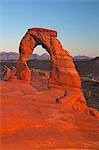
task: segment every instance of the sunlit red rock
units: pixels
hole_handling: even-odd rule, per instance
[[[16,68],[12,66],[9,68],[5,65],[4,64],[4,69],[2,73],[1,74],[1,79],[5,81],[7,81],[11,79],[12,78],[16,78],[17,80],[16,72]]]
[[[0,81],[0,91],[1,93],[0,98],[0,102],[1,110],[0,108],[1,126],[0,134],[1,140],[0,142],[2,150],[40,150],[47,149],[45,150],[54,149],[59,149],[63,150],[68,149],[99,149],[99,113],[94,109],[88,108],[81,88],[81,81],[79,76],[76,70],[73,62],[68,52],[62,48],[61,44],[57,38],[57,32],[52,30],[45,29],[39,28],[35,28],[27,30],[28,31],[21,41],[19,50],[20,52],[20,58],[17,67],[17,71],[14,67],[9,68],[5,67],[3,74],[3,79],[4,81]],[[51,75],[47,72],[45,72],[35,69],[30,70],[26,62],[27,62],[33,51],[33,49],[38,45],[42,45],[47,51],[51,55],[51,59],[52,67]],[[7,77],[8,82],[5,82]]]
[[[29,68],[28,67],[26,62],[19,62],[17,68],[17,78],[21,80],[28,81],[30,81],[31,77],[31,72]]]
[[[31,85],[24,84],[21,80],[17,82],[11,82],[0,81],[1,93],[0,102],[1,110],[0,117],[2,118],[1,125],[0,134],[1,142],[1,146],[3,150],[12,150],[10,149],[19,150],[40,150],[47,149],[45,150],[54,149],[73,149],[71,148],[80,149],[99,149],[99,121],[97,117],[93,113],[91,108],[91,116],[88,112],[84,113],[77,108],[78,112],[72,109],[70,109],[69,101],[74,102],[73,106],[77,106],[73,99],[77,99],[77,94],[72,90],[68,91],[67,98],[62,100],[62,103],[56,103],[56,99],[58,99],[64,95],[64,90],[55,88],[43,90],[42,80],[39,80],[39,87],[36,85],[37,81],[33,82],[34,87],[32,87],[32,82]],[[67,107],[63,104],[67,101]]]
[[[49,54],[51,55],[52,69],[51,77],[49,81],[49,84],[54,84],[66,87],[67,86],[77,87],[81,87],[81,83],[80,78],[76,70],[73,62],[69,54],[66,50],[64,50],[60,42],[57,38],[57,33],[56,31],[40,28],[32,28],[31,30],[30,28],[23,38],[20,44],[19,53],[20,51],[20,62],[27,62],[29,59],[34,49],[37,45],[42,45],[42,47],[46,49]],[[18,72],[20,75],[19,71],[18,69]],[[24,76],[23,79],[24,81]],[[22,77],[21,78],[22,80]]]
[[[46,49],[46,50],[50,55],[51,57],[52,69],[48,84],[49,89],[50,88],[53,87],[62,89],[66,90],[67,94],[64,98],[65,99],[67,99],[67,96],[70,90],[73,89],[75,95],[78,95],[71,101],[70,99],[69,102],[69,106],[67,104],[67,100],[64,100],[64,105],[68,106],[68,107],[73,106],[74,109],[81,109],[82,111],[82,107],[87,110],[87,106],[84,97],[82,93],[81,86],[81,81],[77,71],[75,67],[71,57],[67,51],[63,49],[63,48],[60,42],[57,38],[57,33],[56,31],[40,28],[32,28],[31,30],[30,28],[23,38],[20,44],[19,53],[20,51],[20,56],[19,63],[17,69],[17,75],[18,79],[25,80],[29,80],[31,79],[30,75],[31,75],[28,67],[26,63],[29,59],[34,49],[37,45],[42,45],[42,47]],[[73,97],[73,95],[70,95],[72,100]],[[25,68],[22,66],[25,65]],[[82,102],[83,100],[83,104]]]

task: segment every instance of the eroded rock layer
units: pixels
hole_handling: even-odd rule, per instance
[[[51,87],[63,89],[65,94],[62,98],[58,98],[56,101],[56,102],[60,102],[60,101],[66,104],[65,106],[68,108],[72,107],[71,106],[75,109],[80,110],[86,110],[87,108],[86,102],[81,89],[81,81],[77,71],[71,57],[67,51],[63,49],[63,48],[60,42],[57,38],[57,32],[53,30],[51,30],[40,28],[31,28],[33,29],[29,29],[23,38],[20,44],[19,50],[20,56],[19,62],[17,68],[17,77],[22,80],[29,81],[31,78],[31,74],[28,67],[26,63],[29,59],[34,49],[37,45],[42,45],[42,47],[46,49],[46,50],[50,55],[51,57],[52,69],[48,84],[48,87],[51,88]],[[74,94],[69,94],[73,92],[73,93]],[[71,91],[73,91],[72,92],[68,92]],[[72,96],[75,95],[75,97]]]
[[[23,38],[20,44],[19,53],[20,51],[20,58],[18,66],[18,78],[21,79],[30,80],[30,74],[26,73],[26,68],[28,71],[28,66],[24,65],[29,59],[34,49],[37,45],[42,45],[42,47],[46,49],[46,50],[51,56],[52,69],[51,76],[49,80],[49,85],[53,85],[52,84],[61,86],[78,87],[80,88],[81,87],[81,83],[80,78],[76,70],[73,62],[69,54],[66,50],[64,50],[60,42],[57,38],[57,33],[56,31],[40,28],[32,28],[31,30],[30,28]],[[22,65],[22,63],[25,67],[24,73],[23,74],[23,69],[20,68],[23,68]],[[23,76],[27,75],[26,76],[26,77]]]

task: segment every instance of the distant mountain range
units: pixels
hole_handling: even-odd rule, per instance
[[[18,61],[19,57],[19,54],[15,52],[0,52],[0,61]],[[36,54],[32,54],[29,60],[39,59],[40,60],[50,60],[50,55],[47,53],[45,53],[41,55]],[[93,58],[86,56],[74,56],[73,59],[75,61],[81,61],[90,60]]]
[[[19,58],[19,54],[15,52],[0,52],[0,61],[9,61],[9,60],[13,61],[17,61]]]
[[[77,55],[79,56],[74,56],[73,59],[75,61],[80,61],[91,60],[93,58],[91,57],[85,56]]]
[[[18,61],[19,57],[19,54],[15,52],[0,52],[0,61]],[[50,60],[50,56],[46,53],[45,53],[41,55],[36,54],[32,54],[29,60],[37,59],[42,60]]]
[[[93,58],[91,60],[91,57],[83,56],[76,56],[73,58],[72,56],[72,58],[79,73],[81,77],[89,77],[94,78],[99,80],[99,57]],[[32,54],[29,61],[28,62],[29,67],[32,68],[40,68],[44,70],[45,69],[50,70],[51,68],[50,56],[46,53],[45,53],[41,55],[36,54]],[[8,65],[6,66],[11,66],[11,64],[15,64],[14,66],[16,67],[17,62],[19,58],[19,54],[18,53],[10,52],[8,53],[4,52],[0,52],[0,68],[2,69],[1,65],[2,66],[4,64]],[[38,61],[41,60],[43,61]]]

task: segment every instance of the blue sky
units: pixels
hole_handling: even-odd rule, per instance
[[[26,32],[28,28],[39,27],[47,28],[56,30],[58,33],[58,37],[62,44],[64,48],[68,50],[69,51],[71,55],[85,55],[94,56],[92,57],[99,55],[99,1],[97,0],[0,0],[0,51],[14,51],[18,52],[19,44],[22,38]],[[37,50],[38,53],[43,53],[42,49],[40,47],[40,51]]]

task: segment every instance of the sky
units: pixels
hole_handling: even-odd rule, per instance
[[[25,34],[29,28],[39,27],[51,29],[56,30],[58,33],[58,38],[62,44],[62,45],[70,54],[74,56],[77,55],[85,55],[93,57],[98,56],[99,56],[99,1],[97,0],[0,0],[0,51],[10,51],[19,52],[19,45],[22,38]],[[37,47],[36,52],[40,54],[44,52],[41,47]]]

